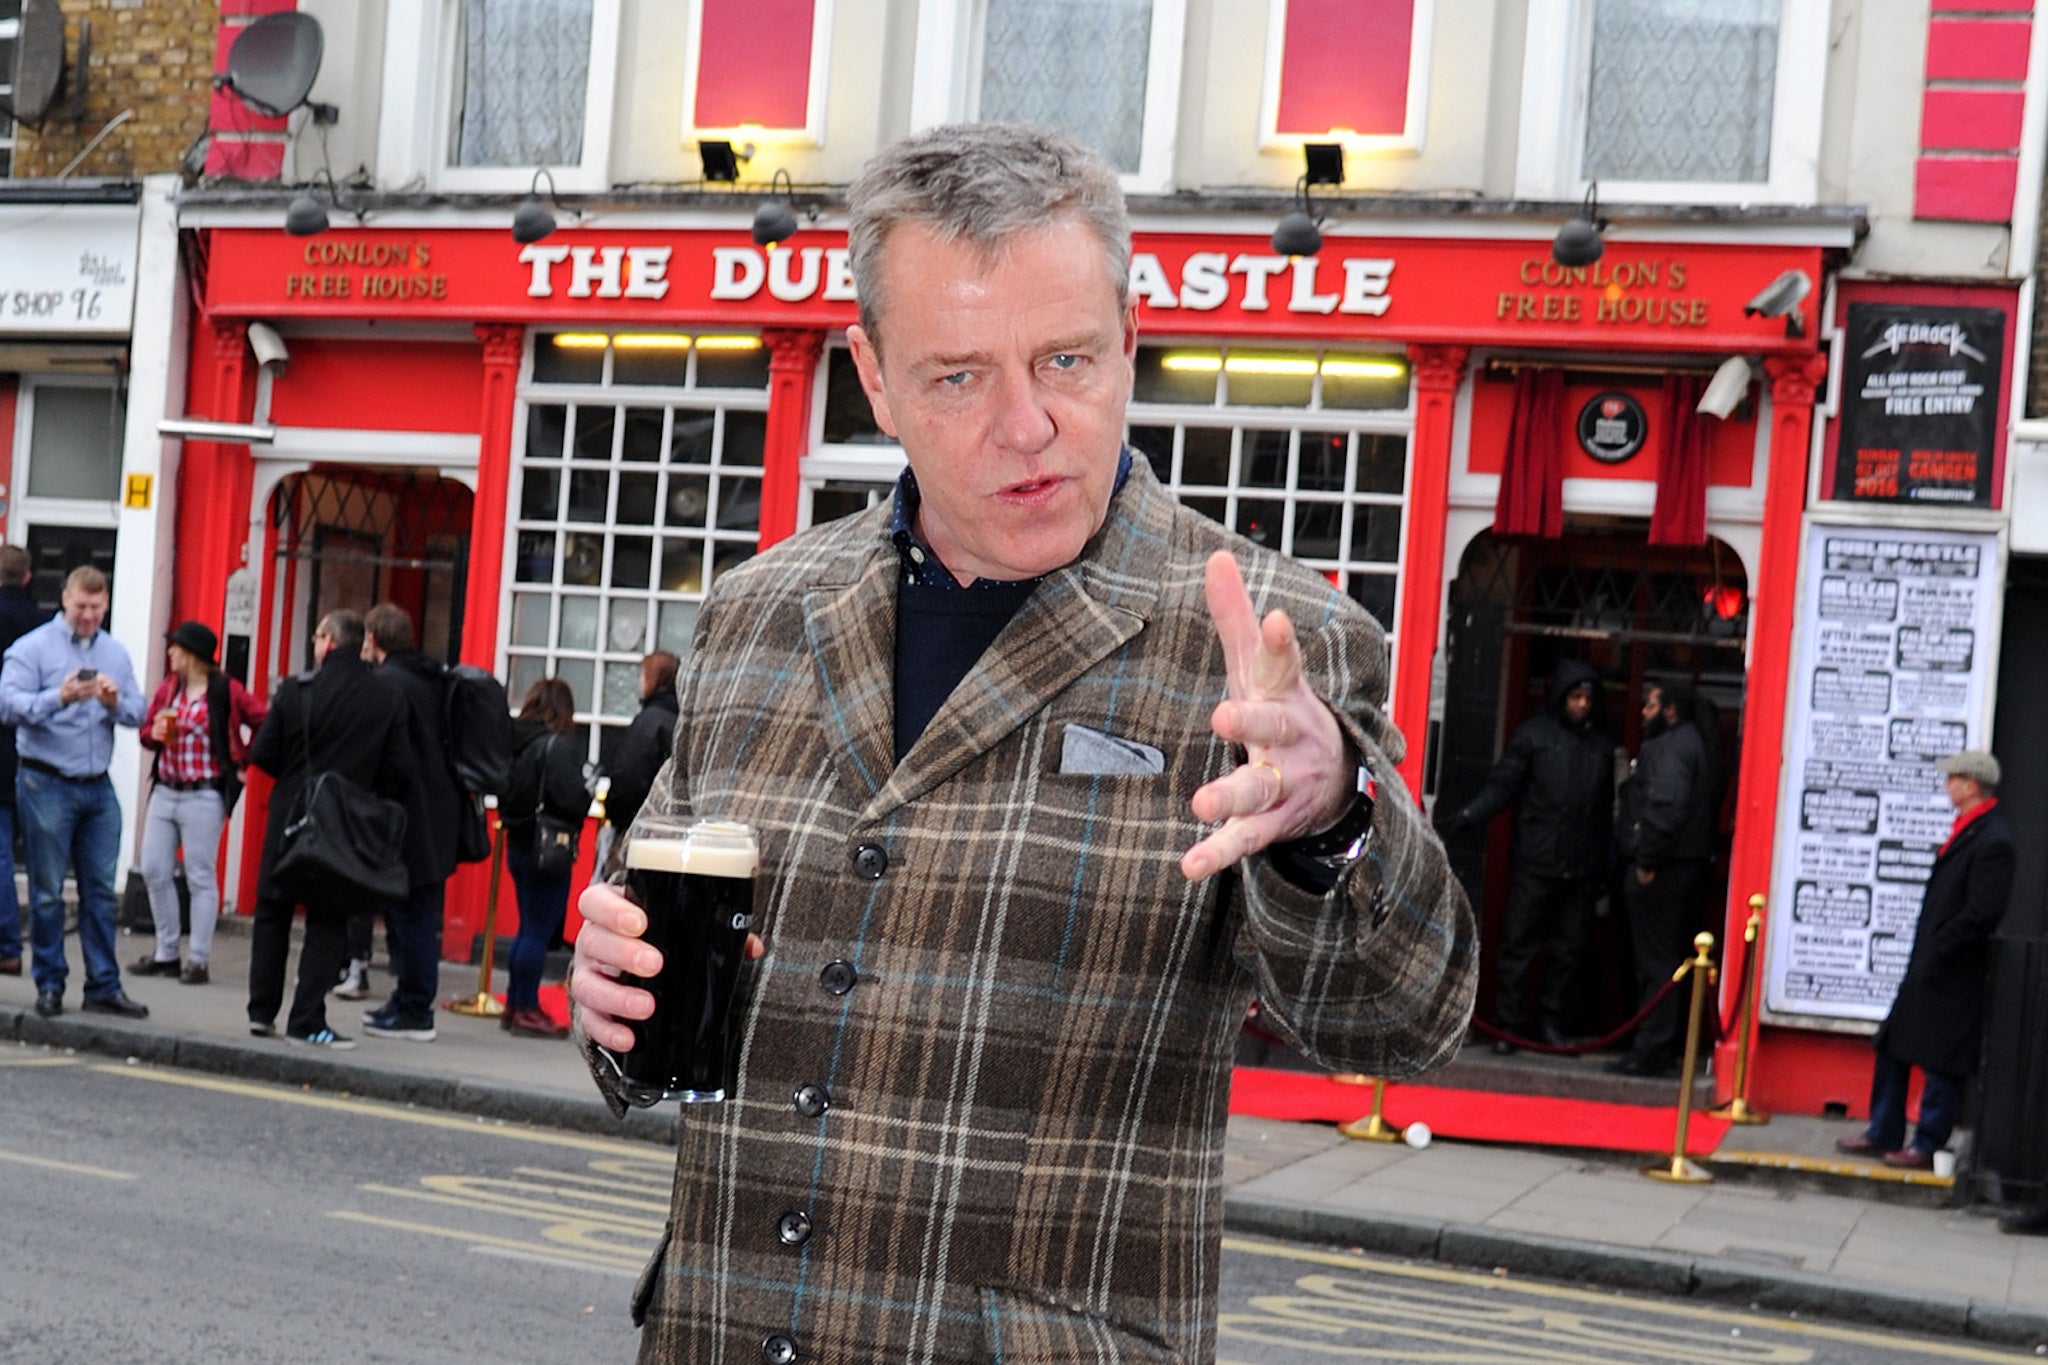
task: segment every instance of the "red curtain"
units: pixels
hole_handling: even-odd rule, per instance
[[[1563,466],[1563,373],[1556,369],[1524,369],[1516,373],[1513,411],[1503,461],[1493,529],[1497,534],[1559,537],[1563,528],[1562,488]]]
[[[1708,480],[1708,446],[1706,421],[1695,411],[1706,382],[1694,374],[1668,374],[1663,381],[1663,411],[1660,423],[1660,463],[1648,538],[1651,545],[1700,545],[1706,542],[1706,496]]]

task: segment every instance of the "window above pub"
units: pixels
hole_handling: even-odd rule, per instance
[[[379,143],[387,184],[417,179],[437,189],[481,191],[525,189],[544,166],[560,190],[591,191],[607,186],[621,0],[436,0],[432,3],[393,6],[387,11],[385,81]]]
[[[1155,191],[1169,187],[1187,0],[919,0],[911,123],[919,129],[960,120],[1024,120],[1056,126],[1103,153],[1116,167],[1127,190]]]
[[[1812,202],[1817,194],[1817,168],[1827,56],[1826,7],[1797,0],[1529,0],[1516,191],[1523,198],[1574,199],[1597,181],[1602,199],[1692,202]]]

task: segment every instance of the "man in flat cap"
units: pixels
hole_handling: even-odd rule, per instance
[[[1967,1078],[1977,1070],[1990,943],[2010,900],[2014,866],[2014,841],[1995,797],[2001,771],[1997,759],[1983,750],[1966,750],[1938,761],[1949,800],[1957,812],[1954,827],[1930,870],[1910,958],[1890,1013],[1877,1035],[1869,1124],[1862,1134],[1838,1140],[1837,1147],[1848,1154],[1878,1156],[1890,1167],[1928,1169],[1952,1132]],[[1919,1115],[1910,1147],[1904,1141],[1909,1073],[1916,1066],[1925,1075]]]

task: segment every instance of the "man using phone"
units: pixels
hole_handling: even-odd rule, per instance
[[[142,1019],[149,1010],[124,994],[115,947],[115,880],[120,838],[120,811],[108,775],[115,724],[138,728],[146,705],[125,647],[101,629],[110,599],[106,576],[90,565],[75,568],[65,580],[59,615],[16,640],[0,664],[0,722],[16,725],[18,815],[29,862],[32,971],[37,988],[36,1013],[47,1018],[61,1013],[68,971],[64,945],[63,879],[68,866],[75,874],[79,903],[79,935],[86,968],[84,1010]]]

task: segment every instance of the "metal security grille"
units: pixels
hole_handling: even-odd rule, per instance
[[[601,730],[628,722],[639,708],[639,661],[656,648],[687,655],[699,605],[718,577],[756,553],[769,380],[767,352],[756,335],[557,333],[536,338],[531,378],[522,390],[523,441],[515,480],[512,581],[506,616],[507,684],[515,700],[543,676],[559,676],[571,686],[579,712]]]
[[[1180,501],[1257,542],[1304,561],[1371,612],[1391,634],[1395,621],[1412,421],[1408,365],[1399,355],[1334,350],[1221,348],[1211,345],[1141,345],[1133,401],[1128,411],[1129,441]]]
[[[1716,540],[1699,549],[1646,546],[1640,529],[1603,534],[1598,528],[1574,524],[1563,540],[1531,545],[1485,536],[1474,542],[1452,587],[1452,608],[1485,604],[1508,608],[1502,629],[1509,633],[1657,645],[1742,650],[1747,637],[1749,603],[1745,573],[1736,557]]]

